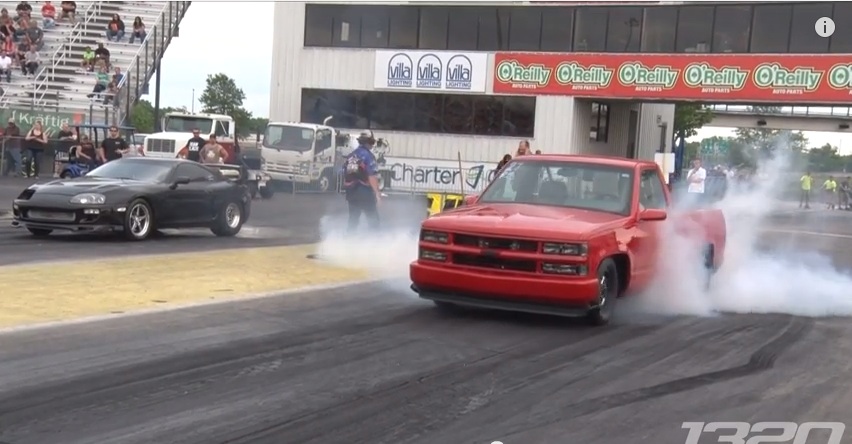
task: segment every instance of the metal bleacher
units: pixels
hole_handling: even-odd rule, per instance
[[[40,113],[53,113],[83,115],[87,122],[121,124],[133,103],[144,93],[159,61],[163,56],[190,4],[188,1],[106,1],[78,2],[77,25],[62,22],[54,29],[45,31],[45,47],[41,53],[42,69],[35,78],[26,79],[19,75],[14,77],[11,85],[1,84],[6,94],[0,93],[0,107],[23,109]],[[119,86],[118,99],[112,104],[104,105],[101,98],[88,98],[95,84],[95,73],[85,71],[81,66],[83,50],[88,46],[95,49],[100,42],[110,51],[111,75],[117,67],[125,74]],[[105,31],[113,14],[119,14],[126,25],[125,35],[121,42],[107,41]],[[140,17],[146,27],[147,35],[144,41],[129,42],[134,17]],[[34,3],[33,18],[40,19],[39,4]],[[2,6],[13,11],[17,3],[0,2]]]

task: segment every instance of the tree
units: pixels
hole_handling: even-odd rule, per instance
[[[685,139],[697,135],[697,130],[712,121],[713,117],[711,110],[700,104],[684,103],[676,104],[673,130],[676,137]]]
[[[737,140],[746,145],[756,149],[762,154],[769,154],[775,151],[775,149],[781,147],[785,148],[789,147],[793,152],[801,153],[807,150],[808,141],[802,132],[792,132],[784,130],[780,130],[763,128],[737,128],[735,132]],[[767,115],[780,114],[782,111],[781,107],[773,106],[754,106],[749,108],[749,112],[759,115]]]
[[[199,99],[203,107],[202,111],[206,113],[224,114],[230,116],[235,120],[237,137],[243,138],[250,137],[264,129],[268,120],[263,118],[256,118],[248,111],[243,108],[243,103],[246,97],[242,89],[238,87],[233,79],[223,73],[208,75],[205,88]]]
[[[213,75],[208,75],[205,88],[198,101],[204,106],[202,112],[228,115],[233,117],[234,113],[238,110],[242,110],[243,102],[246,97],[244,92],[236,84],[234,80],[225,74],[220,73]]]
[[[154,106],[149,101],[141,99],[132,107],[129,120],[131,125],[135,128],[136,132],[141,133],[151,133],[155,132]],[[185,106],[180,107],[166,107],[160,109],[160,119],[167,113],[174,112],[189,113]]]
[[[818,148],[813,148],[807,151],[807,156],[808,166],[812,171],[819,172],[836,172],[844,170],[846,166],[846,159],[839,155],[837,148],[829,144],[826,144]]]

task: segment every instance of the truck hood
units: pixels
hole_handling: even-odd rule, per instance
[[[149,134],[147,137],[154,139],[177,140],[175,141],[184,140],[188,141],[192,137],[192,133],[182,132],[158,132],[160,133]],[[202,134],[202,137],[206,138],[206,135]]]
[[[74,179],[64,179],[56,180],[42,184],[37,184],[30,187],[31,189],[35,190],[37,195],[54,195],[73,196],[82,193],[107,193],[116,189],[130,186],[143,185],[147,183],[133,180],[105,178],[90,178],[82,177]]]
[[[546,240],[585,240],[599,233],[615,229],[624,225],[629,217],[615,214],[561,207],[506,203],[498,204],[480,204],[440,213],[424,221],[423,228],[450,232],[455,231],[471,233],[530,238]]]

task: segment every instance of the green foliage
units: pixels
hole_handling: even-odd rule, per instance
[[[759,128],[739,128],[735,130],[736,139],[746,145],[755,149],[764,154],[772,153],[779,147],[787,148],[788,146],[793,151],[799,153],[806,151],[808,146],[808,141],[802,132],[793,132],[782,130]],[[749,109],[756,114],[761,115],[767,115],[778,114],[782,111],[780,107],[762,106],[754,106]]]
[[[263,131],[268,120],[264,118],[256,118],[242,106],[246,97],[244,92],[238,87],[233,79],[222,73],[212,75],[208,75],[205,88],[199,99],[203,107],[202,112],[229,115],[235,120],[237,136],[241,138],[249,137]]]
[[[676,137],[688,138],[697,135],[697,130],[712,121],[713,117],[712,112],[700,104],[684,103],[680,103],[676,105],[675,111],[674,126],[673,130]]]
[[[149,101],[145,100],[140,100],[132,107],[129,120],[129,124],[135,128],[137,132],[146,134],[155,132],[154,106]],[[180,107],[176,108],[170,107],[160,108],[160,120],[166,113],[175,112],[179,112],[188,113],[187,107]]]

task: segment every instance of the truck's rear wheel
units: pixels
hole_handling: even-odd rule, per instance
[[[587,315],[587,320],[593,325],[600,326],[608,324],[613,314],[618,296],[619,282],[619,277],[616,265],[612,259],[605,259],[598,268],[597,276],[598,286],[598,295],[597,306],[589,311]]]

